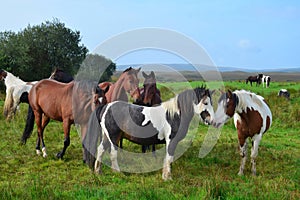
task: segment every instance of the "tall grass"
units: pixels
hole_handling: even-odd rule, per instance
[[[269,104],[273,114],[273,122],[272,126],[262,139],[257,160],[257,177],[251,177],[250,161],[246,163],[245,175],[241,177],[237,176],[240,160],[237,141],[237,133],[231,120],[223,128],[219,140],[211,152],[204,158],[198,158],[199,151],[208,129],[205,125],[200,125],[190,148],[177,160],[172,165],[173,180],[164,182],[161,177],[161,170],[143,174],[127,173],[115,173],[107,166],[103,166],[103,175],[97,175],[91,172],[86,165],[82,163],[82,151],[80,138],[75,127],[71,128],[71,145],[67,150],[63,160],[57,160],[55,155],[63,147],[63,136],[62,123],[51,121],[45,131],[45,141],[48,153],[48,158],[39,157],[35,153],[36,129],[26,145],[20,145],[20,139],[25,124],[27,105],[21,105],[21,110],[11,122],[5,121],[4,117],[0,114],[0,170],[0,199],[300,199],[300,193],[300,156],[300,130],[299,117],[300,101],[299,84],[289,83],[272,83],[271,88],[267,89],[260,87],[252,87],[239,82],[225,82],[226,89],[243,89],[250,90],[263,96]],[[164,98],[171,98],[177,92],[182,90],[182,86],[178,83],[174,84],[164,83],[161,89]],[[276,96],[278,91],[282,86],[291,91],[291,101]],[[123,145],[127,150],[140,152],[140,147],[128,142]],[[203,84],[200,82],[191,82],[192,87]],[[3,97],[0,103],[0,111],[3,107]]]

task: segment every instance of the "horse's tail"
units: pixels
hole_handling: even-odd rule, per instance
[[[87,131],[85,136],[83,139],[82,143],[84,150],[86,164],[92,169],[93,169],[96,158],[97,150],[97,146],[100,135],[101,136],[100,131],[101,133],[101,129],[98,118],[97,117],[99,106],[98,108],[94,110],[91,114],[89,119]]]
[[[29,104],[28,106],[28,110],[26,123],[24,131],[22,136],[21,141],[24,144],[26,144],[26,141],[30,136],[32,132],[33,131],[35,118],[34,113],[31,106]]]
[[[10,115],[11,111],[11,109],[13,106],[14,101],[13,98],[14,87],[10,87],[7,91],[7,92],[4,105],[4,115],[6,118]]]

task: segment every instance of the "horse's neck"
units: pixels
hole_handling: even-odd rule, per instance
[[[5,79],[5,85],[8,87],[19,85],[26,84],[25,82],[20,79],[16,77],[12,74],[8,72],[7,71],[7,75]]]
[[[119,79],[118,81],[111,86],[112,90],[111,99],[110,98],[111,103],[113,101],[119,100],[126,101],[127,103],[128,99],[128,98],[125,90],[123,86],[123,81],[125,80],[121,79],[121,80]]]

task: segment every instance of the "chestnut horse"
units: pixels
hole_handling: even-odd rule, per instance
[[[108,91],[105,96],[106,96],[107,103],[108,102],[112,102],[117,100],[128,101],[128,98],[127,93],[129,93],[135,102],[140,96],[140,92],[138,87],[139,81],[137,75],[141,68],[135,69],[134,69],[130,67],[125,70],[122,73],[118,79],[115,83],[107,82],[100,83],[99,86],[102,90],[104,90],[108,87],[109,87]]]
[[[255,160],[258,154],[258,147],[264,133],[268,130],[271,125],[272,121],[272,115],[270,109],[265,101],[263,97],[247,91],[243,90],[239,90],[232,92],[229,89],[228,92],[223,94],[220,98],[218,102],[218,106],[217,110],[215,114],[215,119],[212,124],[218,128],[222,126],[226,121],[232,117],[234,117],[234,123],[238,133],[239,144],[240,148],[241,162],[240,169],[238,174],[243,175],[245,164],[247,157],[247,139],[249,136],[252,140],[251,158],[252,168],[252,174],[256,176],[256,162]]]
[[[96,99],[105,99],[105,91],[101,90],[100,88],[96,89],[97,84],[93,82],[83,81],[78,82],[62,83],[53,80],[45,79],[40,81],[31,88],[28,97],[29,103],[33,111],[34,115],[26,119],[35,120],[37,126],[38,136],[36,146],[36,151],[39,156],[41,154],[40,145],[42,143],[43,158],[47,156],[45,144],[43,138],[43,133],[45,128],[51,119],[63,122],[64,136],[64,148],[57,155],[58,158],[63,158],[66,150],[70,143],[70,126],[75,122],[81,126],[81,131],[82,137],[84,137],[87,123],[90,114],[97,104],[99,104]],[[22,139],[25,143],[33,130],[24,131]]]

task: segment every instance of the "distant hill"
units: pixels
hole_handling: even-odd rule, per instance
[[[300,74],[300,67],[291,68],[280,68],[268,69],[264,69],[263,67],[260,69],[248,69],[233,67],[225,67],[219,66],[221,67],[217,67],[219,72],[234,72],[238,71],[251,73],[270,72],[282,72],[286,73],[293,72],[299,72]],[[196,71],[196,69],[193,65],[189,64],[156,64],[159,66],[159,65],[163,66],[167,66],[172,69],[176,71]],[[157,65],[155,64],[148,65],[138,64],[134,64],[130,65],[117,65],[117,69],[121,71],[122,71],[131,66],[131,67],[135,67],[142,66],[140,67],[146,66],[148,69],[150,65],[151,66],[155,67]],[[215,67],[208,66],[204,65],[197,65],[197,69],[200,71],[208,71],[215,70]],[[157,67],[156,67],[155,71],[159,71],[159,67]],[[165,69],[161,71],[166,71],[166,67],[162,67]]]

